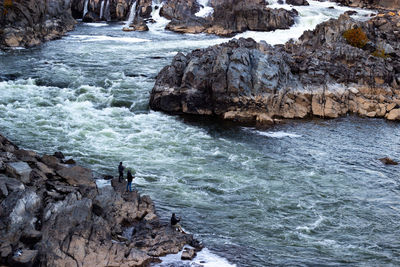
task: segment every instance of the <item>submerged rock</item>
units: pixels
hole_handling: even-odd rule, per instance
[[[112,187],[97,188],[90,170],[80,166],[66,167],[61,163],[61,159],[53,156],[37,157],[37,162],[30,162],[30,166],[24,161],[19,162],[17,166],[9,160],[30,153],[22,152],[0,134],[0,160],[8,166],[13,166],[15,171],[11,172],[0,171],[0,264],[15,266],[146,266],[151,262],[164,255],[178,252],[186,245],[201,248],[200,244],[190,235],[177,232],[167,224],[160,222],[153,202],[149,196],[141,196],[137,191],[125,192],[126,183],[119,183],[117,179],[112,180]],[[21,170],[27,169],[27,165],[32,173],[46,173],[44,178],[29,181],[21,178]],[[121,235],[126,227],[134,227],[135,231],[128,237]],[[5,146],[14,148],[14,152],[4,152]]]
[[[251,39],[241,39],[203,49],[197,49],[186,55],[178,53],[169,66],[164,67],[158,75],[150,99],[151,109],[174,113],[181,113],[218,116],[244,123],[270,123],[279,118],[304,118],[314,116],[329,118],[335,118],[350,113],[368,117],[385,117],[391,120],[400,120],[400,114],[396,108],[396,103],[400,103],[400,48],[398,42],[400,35],[396,25],[400,22],[400,16],[387,15],[374,18],[366,22],[358,22],[343,14],[339,19],[333,19],[318,25],[314,31],[306,31],[297,42],[290,41],[284,45],[271,46],[263,42],[257,43]],[[366,32],[369,42],[363,49],[350,45],[343,36],[344,32],[355,27]],[[386,45],[392,48],[390,56],[381,56],[369,49],[374,46],[379,47]]]
[[[398,162],[395,161],[388,157],[386,157],[378,159],[384,164],[389,165],[398,165]]]
[[[182,251],[181,259],[184,260],[191,260],[196,257],[196,253],[195,249],[193,249],[185,248],[183,252]]]

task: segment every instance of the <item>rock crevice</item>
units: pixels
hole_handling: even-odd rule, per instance
[[[241,39],[203,49],[195,50],[187,55],[177,54],[170,65],[161,70],[157,77],[150,99],[150,107],[155,110],[160,110],[172,113],[182,113],[204,115],[213,115],[242,122],[256,123],[261,122],[270,123],[279,118],[304,118],[314,116],[333,118],[350,113],[368,117],[384,117],[390,120],[398,120],[400,97],[400,49],[399,45],[400,33],[396,28],[400,21],[400,16],[387,13],[373,18],[366,22],[357,22],[345,14],[338,19],[333,19],[317,26],[315,30],[305,32],[297,42],[290,41],[284,45],[270,46],[264,42],[258,43],[251,39]],[[343,36],[344,31],[360,27],[367,35],[369,41],[363,49],[350,45]],[[374,52],[383,47],[383,56]]]
[[[137,191],[125,193],[125,184],[119,183],[117,178],[111,181],[112,186],[97,187],[93,178],[92,171],[81,166],[65,164],[62,159],[48,155],[41,156],[32,151],[22,150],[0,135],[0,161],[2,166],[0,173],[0,264],[14,266],[145,266],[159,257],[167,254],[179,252],[187,244],[201,250],[201,244],[188,234],[183,234],[175,230],[156,215],[155,205],[149,196],[141,196]],[[123,231],[130,227],[134,229],[131,235],[125,236]]]

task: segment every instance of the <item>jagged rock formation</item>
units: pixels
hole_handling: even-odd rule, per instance
[[[313,116],[333,118],[350,113],[371,117],[385,117],[391,120],[400,120],[400,42],[400,32],[397,28],[400,24],[400,16],[391,14],[379,15],[367,22],[356,22],[346,14],[337,19],[322,23],[313,31],[305,32],[297,42],[290,41],[285,45],[271,46],[265,43],[257,43],[251,39],[234,40],[227,43],[193,51],[186,56],[181,53],[177,54],[170,65],[165,67],[158,75],[150,99],[150,107],[155,110],[160,110],[168,112],[218,116],[247,123],[257,123],[264,124],[273,123],[274,118],[303,118]],[[343,36],[344,31],[358,26],[365,31],[370,41],[362,50],[347,43]]]
[[[15,266],[145,266],[159,257],[171,253],[178,253],[187,243],[201,250],[201,245],[190,235],[177,232],[167,224],[160,222],[151,199],[147,196],[140,196],[138,192],[125,192],[125,184],[119,183],[118,179],[112,180],[112,187],[97,188],[91,170],[78,166],[66,165],[60,154],[39,156],[35,151],[22,150],[0,135],[0,265]],[[132,234],[123,235],[123,230],[128,227],[133,227]]]
[[[343,5],[353,7],[365,8],[372,9],[380,9],[395,10],[397,11],[400,7],[400,0],[331,0],[332,2],[336,2]]]
[[[195,14],[200,8],[198,3],[194,0],[187,1],[175,0],[171,0],[166,2],[163,6],[160,14],[172,20],[167,26],[166,29],[177,32],[184,33],[199,33],[203,32],[223,36],[231,36],[235,34],[249,30],[260,31],[269,31],[277,29],[287,29],[294,24],[294,18],[297,14],[296,10],[289,11],[282,9],[273,9],[267,8],[265,0],[252,0],[248,1],[228,0],[218,0],[210,1],[210,5],[213,7],[214,11],[212,15],[205,18],[196,17]]]
[[[71,7],[71,0],[29,0],[25,1],[11,0],[6,0],[0,3],[0,48],[15,47],[28,47],[37,45],[45,41],[51,40],[59,38],[67,32],[73,29],[75,21],[72,17],[70,9]]]

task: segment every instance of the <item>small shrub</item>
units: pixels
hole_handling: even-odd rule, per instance
[[[375,50],[372,54],[373,56],[378,57],[385,59],[386,59],[390,56],[386,54],[384,49],[379,48]]]
[[[4,8],[9,8],[13,6],[13,1],[11,0],[4,0]]]
[[[343,35],[343,36],[349,44],[355,47],[362,48],[367,44],[369,40],[363,30],[359,28],[354,28],[356,29],[350,29],[344,32]]]

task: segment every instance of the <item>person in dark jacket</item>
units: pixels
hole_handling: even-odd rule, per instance
[[[181,219],[182,218],[177,217],[179,218],[176,217],[175,213],[172,213],[171,222],[171,226],[175,229],[181,232],[181,233],[185,233],[183,229],[182,228],[179,223]]]
[[[121,161],[118,167],[119,175],[119,182],[121,183],[123,180],[123,172],[125,168],[122,164],[122,163]]]
[[[127,174],[127,178],[128,182],[127,185],[127,189],[126,191],[132,192],[132,182],[134,178],[134,177],[131,172],[131,170],[128,170]]]

